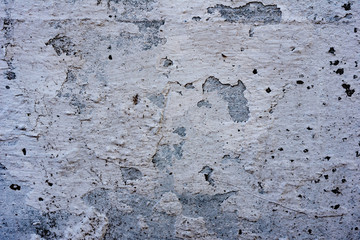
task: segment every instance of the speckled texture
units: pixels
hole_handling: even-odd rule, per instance
[[[359,19],[360,5],[358,1],[265,0],[261,2],[218,0],[201,1],[123,0],[80,0],[44,1],[0,0],[1,81],[0,86],[0,239],[211,239],[360,239],[360,181],[359,177],[360,147]]]

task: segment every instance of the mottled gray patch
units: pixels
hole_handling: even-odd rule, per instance
[[[204,92],[211,92],[216,91],[224,100],[228,102],[228,107],[229,113],[234,122],[243,122],[249,120],[249,109],[247,106],[247,100],[244,96],[244,92],[246,88],[244,84],[239,80],[237,84],[233,86],[229,84],[223,84],[216,78],[212,76],[207,78],[202,87]]]
[[[59,56],[63,53],[65,53],[67,55],[71,55],[75,53],[75,44],[73,43],[72,42],[70,38],[66,36],[62,36],[59,34],[44,44],[47,45],[52,45],[54,49],[58,56]]]
[[[93,206],[102,213],[106,214],[109,222],[107,230],[103,239],[174,239],[175,233],[175,217],[154,210],[154,208],[156,201],[137,194],[131,194],[122,189],[113,190],[101,189],[96,189],[83,197],[85,202]],[[129,210],[125,211],[121,209],[120,205],[126,205],[132,208]],[[146,224],[147,227],[142,227],[140,226]],[[109,193],[111,193],[111,198],[109,197]]]
[[[143,176],[142,172],[136,168],[130,167],[122,167],[121,169],[122,175],[124,182],[125,182],[129,180],[138,180],[142,178]]]
[[[163,65],[165,67],[169,67],[169,66],[173,65],[173,61],[169,59],[165,59]]]
[[[197,103],[197,107],[200,107],[198,108],[202,107],[211,108],[212,106],[212,105],[209,101],[205,100],[202,100]]]
[[[76,75],[74,71],[70,69],[69,69],[66,74],[66,82],[76,82]]]
[[[172,132],[178,134],[179,136],[184,137],[186,136],[186,128],[184,127],[179,127],[177,128]]]
[[[143,20],[141,21],[134,21],[133,23],[137,25],[141,34],[140,39],[143,39],[143,43],[142,50],[148,50],[152,48],[154,45],[155,47],[160,44],[164,44],[166,43],[166,39],[159,36],[159,30],[162,25],[164,25],[165,21],[166,20]]]
[[[31,234],[37,234],[43,239],[60,239],[64,237],[63,233],[70,221],[78,222],[80,217],[74,216],[67,212],[62,210],[53,212],[43,213],[29,206],[25,203],[27,194],[31,189],[24,184],[14,180],[8,175],[5,179],[6,171],[6,167],[1,164],[0,167],[0,192],[1,190],[0,199],[0,240],[29,239]],[[15,185],[19,186],[18,190],[14,191],[10,186]]]
[[[182,213],[186,216],[193,217],[203,217],[206,222],[207,229],[211,232],[216,233],[217,237],[223,239],[238,239],[238,229],[239,223],[238,218],[235,213],[223,212],[220,208],[222,203],[236,192],[229,192],[224,194],[218,194],[213,196],[197,194],[198,195],[183,194],[179,196],[179,199],[182,204],[183,209]]]
[[[78,97],[78,96],[74,94],[73,96],[72,94],[72,97],[70,101],[70,105],[74,106],[76,109],[78,114],[81,114],[85,108],[86,106]]]
[[[148,98],[150,101],[160,108],[164,108],[165,104],[165,98],[163,94],[155,94],[157,95],[153,94],[155,95],[150,95]]]
[[[280,23],[282,15],[281,9],[276,6],[278,5],[265,5],[260,2],[250,2],[245,5],[233,8],[229,6],[226,6],[222,4],[218,4],[213,7],[208,7],[208,13],[213,14],[217,11],[220,13],[221,17],[225,19],[225,21],[233,22],[252,23],[262,23],[266,24],[271,23]]]
[[[133,12],[137,10],[138,11],[150,11],[153,9],[152,4],[156,1],[152,0],[108,0],[108,6],[110,7],[112,2],[117,4],[121,3],[124,7],[125,8],[125,12]]]
[[[152,163],[153,161],[154,166],[161,170],[165,170],[168,166],[172,166],[172,164],[176,159],[178,160],[182,158],[183,151],[182,148],[184,142],[182,142],[178,144],[173,144],[173,148],[172,148],[168,145],[163,145],[159,146],[158,150],[152,158]]]
[[[215,186],[215,183],[211,176],[211,175],[213,171],[213,169],[208,166],[204,166],[200,172],[198,172],[204,174],[205,179],[211,186]]]

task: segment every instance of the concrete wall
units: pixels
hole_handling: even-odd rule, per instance
[[[0,115],[0,239],[273,239],[360,239],[360,193],[359,182],[360,145],[359,22],[360,2],[355,0],[266,0],[259,2],[220,0],[0,0],[1,54]]]

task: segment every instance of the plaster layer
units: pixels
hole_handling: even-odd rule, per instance
[[[276,239],[360,239],[360,198],[359,177],[360,145],[359,22],[360,2],[352,0],[329,1],[265,0],[261,2],[218,0],[201,1],[123,0],[82,0],[42,1],[0,0],[0,74],[0,239]]]

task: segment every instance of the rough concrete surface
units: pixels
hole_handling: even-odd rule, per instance
[[[356,0],[267,0],[250,2],[241,0],[167,0],[0,0],[0,74],[0,240],[29,239],[318,239],[360,239],[360,183],[359,174],[360,152],[360,17],[360,2]]]

